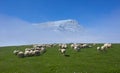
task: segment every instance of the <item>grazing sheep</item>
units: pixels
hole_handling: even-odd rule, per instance
[[[109,43],[105,43],[103,46],[105,46],[105,48],[111,48],[112,46],[113,45]]]
[[[80,48],[89,48],[93,46],[86,44],[79,44]]]
[[[40,51],[38,50],[34,50],[34,52],[35,56],[39,56],[40,55]]]
[[[29,56],[34,56],[35,54],[33,50],[30,50],[29,52]]]
[[[30,56],[29,52],[31,51],[25,51],[24,54],[24,56],[28,57],[29,56]]]
[[[62,48],[67,49],[67,44],[59,44],[59,47]]]
[[[99,47],[97,47],[97,50],[103,51],[107,51],[108,45],[109,44],[104,44],[103,46]]]
[[[73,47],[74,50],[79,51],[80,51],[80,47],[77,45]]]
[[[93,46],[86,44],[82,44],[82,48],[89,48]]]
[[[97,47],[97,50],[100,51],[101,51],[101,47]]]
[[[15,50],[14,49],[13,54],[17,55],[19,52],[19,50]]]
[[[18,57],[23,58],[24,56],[24,54],[21,50],[17,55]]]
[[[101,46],[101,51],[106,51],[106,47],[105,46]]]
[[[112,44],[108,44],[108,48],[111,48],[112,46]]]
[[[60,52],[64,55],[65,55],[66,49],[59,49]]]
[[[43,47],[40,48],[40,53],[45,53],[46,51],[47,50]]]
[[[34,43],[33,48],[37,49],[35,48],[40,48],[46,45],[39,44],[35,44]]]
[[[87,44],[83,44],[82,46],[83,48],[87,46]]]
[[[100,50],[100,47],[97,47],[97,50]]]
[[[81,50],[80,49],[80,44],[71,44],[71,48],[72,48],[77,51]]]
[[[74,44],[69,45],[71,46],[72,49],[74,46]]]

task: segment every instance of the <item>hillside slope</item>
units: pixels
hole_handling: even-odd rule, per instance
[[[13,50],[18,49],[23,50],[27,47],[33,47],[31,46],[18,46],[4,47],[0,47],[0,73],[120,73],[120,58],[119,53],[120,55],[120,48],[119,50],[120,44],[113,44],[112,48],[110,49],[106,52],[97,52],[96,47],[102,44],[99,44],[91,48],[87,48],[83,49],[79,52],[74,51],[74,50],[69,47],[67,50],[66,54],[70,56],[68,57],[66,57],[60,54],[57,48],[59,47],[57,46],[51,48],[47,48],[47,52],[45,54],[38,56],[31,57],[19,58],[16,56],[12,54]]]

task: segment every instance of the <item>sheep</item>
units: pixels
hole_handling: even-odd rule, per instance
[[[40,48],[44,46],[40,44],[35,44],[34,43],[33,48],[37,49],[35,48]]]
[[[41,48],[37,47],[36,46],[35,50],[41,50]]]
[[[80,44],[78,45],[82,48],[91,48],[93,46],[89,44]]]
[[[40,48],[40,53],[45,53],[46,51],[47,50],[43,47]]]
[[[109,49],[110,48],[112,47],[112,44],[109,44],[107,45]]]
[[[101,51],[106,51],[106,47],[104,45],[102,46],[101,47]]]
[[[13,54],[17,55],[19,52],[19,50],[15,50],[14,49]]]
[[[40,54],[40,50],[32,50],[28,51],[25,51],[24,55],[27,57],[34,56],[39,56]]]
[[[28,57],[29,56],[30,56],[29,52],[31,51],[25,51],[24,54],[24,56]]]
[[[17,55],[18,57],[23,58],[24,56],[24,54],[21,50]]]
[[[59,47],[62,48],[67,49],[67,45],[65,44],[59,44]]]
[[[82,47],[84,48],[89,47],[88,44],[83,44]]]
[[[34,56],[35,54],[36,53],[32,50],[29,51],[29,56]]]
[[[105,48],[111,48],[112,46],[112,44],[108,43],[106,43],[104,44]]]
[[[79,51],[80,51],[80,47],[77,45],[76,44],[73,48],[74,50]]]
[[[39,56],[40,55],[40,51],[38,50],[33,50],[35,51],[30,51],[32,52],[28,54],[31,56]]]
[[[70,48],[74,48],[75,44],[71,44],[70,46],[72,47]]]
[[[72,48],[77,51],[81,50],[80,49],[80,45],[78,44],[71,44],[71,48]]]
[[[65,55],[66,49],[62,48],[64,49],[59,49],[60,52],[64,55]]]
[[[98,47],[97,46],[97,50],[100,50],[102,48]]]
[[[104,44],[103,46],[99,47],[97,47],[97,50],[103,51],[107,51],[107,49],[112,45],[108,44]]]

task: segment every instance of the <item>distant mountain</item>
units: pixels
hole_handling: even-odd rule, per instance
[[[83,30],[82,26],[80,26],[80,24],[75,20],[70,19],[66,20],[62,20],[49,22],[42,23],[35,24],[33,24],[39,27],[40,28],[51,31],[52,29],[52,31],[61,32],[79,32]]]

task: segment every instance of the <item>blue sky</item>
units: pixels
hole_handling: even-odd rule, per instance
[[[103,16],[107,15],[113,11],[120,8],[120,1],[118,0],[75,0],[77,1],[73,0],[0,0],[0,12],[1,14],[5,14],[11,16],[16,17],[29,22],[41,22],[57,20],[66,19],[74,19],[78,20],[83,23],[92,21],[90,22],[94,21],[97,18],[101,18]]]
[[[20,44],[24,44],[28,43],[30,41],[40,40],[40,38],[35,36],[31,36],[34,34],[36,35],[35,33],[31,33],[30,34],[29,30],[34,30],[30,32],[36,31],[35,30],[35,28],[32,28],[31,24],[38,23],[52,21],[62,20],[69,19],[73,19],[77,20],[80,24],[82,26],[87,30],[89,35],[84,36],[83,38],[88,38],[87,36],[90,36],[89,39],[92,39],[91,42],[120,42],[120,38],[119,40],[120,34],[120,1],[118,0],[0,0],[0,34],[2,35],[0,39],[0,45],[6,45],[13,44],[13,45],[17,43]],[[21,32],[21,35],[25,35],[26,38],[22,37],[17,37],[19,31],[19,36]],[[29,35],[31,35],[26,42],[24,41],[28,36],[26,33],[29,33]],[[92,41],[93,39],[98,39],[93,41]],[[35,38],[37,39],[32,39],[32,37]],[[30,42],[33,43],[38,43],[36,42]],[[27,32],[25,33],[22,32]],[[100,39],[102,40],[97,40]],[[38,34],[37,36],[39,36]]]

